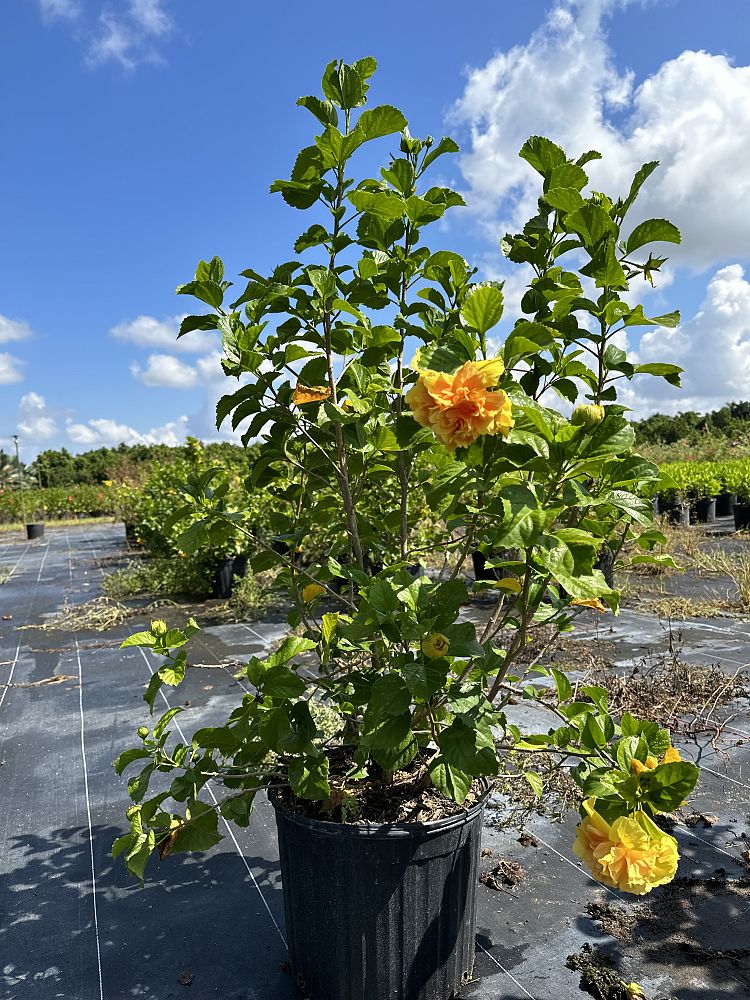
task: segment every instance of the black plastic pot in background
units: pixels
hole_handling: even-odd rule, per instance
[[[471,554],[475,581],[485,580],[494,581],[501,579],[502,575],[500,568],[491,568],[486,566],[487,558],[480,550],[474,550]]]
[[[277,794],[270,793],[276,812],[290,966],[301,995],[312,1000],[450,1000],[471,979],[475,952],[476,897],[484,800],[460,815],[425,824],[340,824],[307,818],[284,809]]]
[[[131,523],[125,522],[124,527],[126,540],[129,544],[134,545],[138,544],[137,534],[137,530],[135,525]]]
[[[658,516],[660,513],[660,500],[658,495],[652,499],[652,507],[654,516]]]
[[[744,503],[742,504],[735,504],[733,510],[735,526],[735,531],[750,531],[750,503]]]
[[[234,556],[233,561],[233,566],[232,571],[234,576],[244,578],[246,574],[248,561],[248,556],[245,554],[239,554]]]
[[[669,523],[684,526],[689,526],[690,522],[690,506],[686,503],[679,503],[671,502],[667,503],[663,500],[660,501],[660,511],[667,516]]]
[[[26,525],[27,539],[30,540],[38,539],[44,536],[44,523],[31,523]]]
[[[597,560],[594,564],[594,568],[601,570],[607,584],[610,588],[614,588],[614,567],[615,559],[614,554],[607,546],[600,550]]]
[[[715,513],[717,517],[732,517],[734,505],[737,503],[737,494],[729,492],[721,492],[716,499],[716,504]]]
[[[696,522],[702,524],[713,523],[716,519],[716,498],[711,497],[709,498],[702,498],[695,501],[693,507]]]
[[[234,560],[233,558],[226,558],[218,561],[215,571],[213,581],[213,596],[216,598],[221,598],[225,599],[230,597],[232,593],[232,587],[233,577],[232,573]]]

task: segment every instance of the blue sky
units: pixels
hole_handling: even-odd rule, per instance
[[[471,208],[459,211],[438,238],[479,265],[485,276],[508,277],[508,299],[522,286],[523,274],[507,275],[496,238],[534,202],[531,178],[515,154],[526,135],[542,131],[578,152],[593,146],[606,153],[597,182],[618,194],[641,161],[658,157],[664,165],[643,206],[648,215],[671,217],[686,236],[648,308],[657,313],[680,306],[685,322],[678,332],[657,331],[632,345],[644,360],[677,360],[688,371],[684,393],[637,388],[630,400],[637,412],[719,405],[729,398],[750,398],[750,44],[746,0],[703,1],[527,0],[523,3],[474,2],[458,17],[455,3],[354,5],[332,1],[323,6],[173,0],[10,0],[0,46],[5,144],[1,162],[3,235],[0,250],[0,438],[19,432],[27,459],[43,447],[87,448],[124,440],[176,440],[188,432],[209,435],[214,401],[224,389],[209,337],[177,350],[172,339],[175,317],[190,307],[173,293],[202,257],[221,254],[231,275],[250,265],[262,271],[291,256],[291,242],[311,221],[268,194],[269,182],[288,175],[296,150],[311,139],[314,121],[294,103],[300,94],[318,92],[321,69],[330,58],[375,55],[380,65],[371,92],[374,101],[402,107],[415,134],[454,134],[463,155],[443,162],[443,179],[464,191]]]

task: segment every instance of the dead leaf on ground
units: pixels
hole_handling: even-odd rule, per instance
[[[17,683],[13,683],[2,685],[6,687],[25,688],[32,688],[56,685],[71,680],[77,680],[76,675],[70,675],[63,674],[59,675],[55,675],[31,682]]]
[[[191,972],[181,972],[177,977],[177,982],[181,985],[185,987],[189,987],[194,979],[194,974]]]
[[[519,863],[502,860],[491,870],[480,875],[479,881],[486,886],[496,891],[501,891],[515,886],[524,880],[525,870]]]
[[[537,848],[539,845],[539,841],[531,834],[527,832],[523,832],[518,839],[519,844],[520,844],[524,847],[532,847]]]
[[[702,823],[704,827],[711,827],[715,825],[719,822],[718,816],[711,814],[705,814],[696,812],[691,814],[685,818],[684,822],[687,827],[693,828],[700,823]]]

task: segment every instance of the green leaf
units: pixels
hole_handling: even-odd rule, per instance
[[[551,173],[553,169],[565,163],[566,157],[563,149],[547,138],[539,136],[532,136],[524,143],[518,155],[524,159],[536,170],[545,177]]]
[[[324,644],[329,645],[335,631],[340,616],[339,613],[326,613],[322,615],[321,630],[322,637]]]
[[[565,228],[579,233],[588,247],[593,248],[605,235],[616,233],[617,228],[607,212],[599,205],[588,203],[576,211],[567,215],[564,224]]]
[[[344,155],[348,156],[361,145],[365,142],[399,132],[406,128],[408,123],[402,112],[393,106],[383,105],[362,112],[355,128],[344,139]]]
[[[114,761],[113,766],[117,774],[121,775],[130,764],[138,760],[150,757],[149,752],[140,746],[134,748],[130,748],[122,752]]]
[[[218,813],[204,802],[196,801],[186,812],[186,824],[177,830],[171,840],[170,853],[200,851],[205,851],[219,843],[223,838],[218,832]]]
[[[148,647],[156,645],[156,639],[149,630],[143,632],[135,633],[129,636],[120,644],[120,648],[124,648],[132,646],[144,646]]]
[[[640,374],[649,374],[655,376],[664,378],[670,384],[676,387],[680,387],[681,383],[680,376],[683,371],[682,368],[676,365],[661,363],[650,363],[635,366],[635,373]]]
[[[303,798],[314,800],[324,800],[330,795],[330,786],[328,780],[329,765],[327,757],[322,756],[316,757],[294,758],[287,763],[287,772],[290,784],[295,794]]]
[[[652,242],[667,242],[677,244],[681,243],[681,235],[679,229],[667,220],[661,219],[651,219],[643,222],[634,229],[628,238],[626,244],[626,252],[629,254],[641,247]]]
[[[292,635],[287,637],[280,646],[265,662],[270,667],[286,663],[294,657],[315,648],[316,644],[313,640]]]
[[[584,200],[579,191],[574,188],[568,187],[558,187],[550,190],[543,195],[544,200],[554,208],[565,213],[571,213],[576,211],[583,206]]]
[[[424,158],[422,165],[423,170],[427,168],[432,162],[445,153],[455,153],[459,152],[459,147],[453,139],[444,137],[428,152]]]
[[[620,218],[623,218],[636,199],[641,187],[645,181],[650,175],[659,165],[659,161],[650,161],[641,166],[634,176],[629,192],[620,209],[619,214]]]
[[[647,802],[658,812],[670,812],[679,807],[695,788],[699,775],[698,767],[690,762],[683,761],[660,765],[652,771],[641,774],[641,788]]]
[[[440,756],[432,762],[430,769],[430,775],[434,786],[447,797],[457,802],[459,805],[463,803],[471,789],[473,777],[448,763]]]
[[[260,680],[260,686],[264,696],[275,698],[283,698],[294,699],[300,697],[306,689],[306,682],[288,667],[282,664],[277,664],[264,672]]]
[[[406,204],[401,196],[390,190],[372,192],[374,191],[356,190],[347,195],[350,201],[357,211],[364,212],[387,222],[402,218],[406,212]]]
[[[498,283],[487,282],[476,286],[467,297],[461,308],[461,317],[465,323],[483,335],[499,322],[503,313],[503,295],[501,287]]]
[[[550,668],[555,682],[558,698],[558,702],[562,703],[567,701],[572,698],[573,694],[572,686],[566,674],[555,668]]]
[[[382,715],[401,715],[409,709],[411,702],[411,694],[403,678],[398,673],[390,673],[378,678],[373,685],[369,705],[370,711]]]
[[[315,96],[305,96],[299,98],[296,103],[300,106],[307,108],[324,126],[331,125],[335,127],[338,125],[338,114],[334,105],[329,101],[323,101],[319,98]]]
[[[532,771],[524,771],[524,777],[528,783],[537,798],[541,798],[544,788],[542,779],[538,772]]]

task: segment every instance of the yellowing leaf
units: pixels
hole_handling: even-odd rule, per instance
[[[315,402],[323,402],[331,396],[331,389],[326,386],[320,386],[308,387],[298,383],[295,388],[292,401],[294,405],[303,405]]]
[[[571,603],[572,606],[585,607],[593,609],[601,613],[606,613],[608,609],[599,598],[576,598]]]
[[[522,585],[520,581],[514,577],[508,577],[498,580],[494,585],[496,588],[519,594],[522,590]]]

